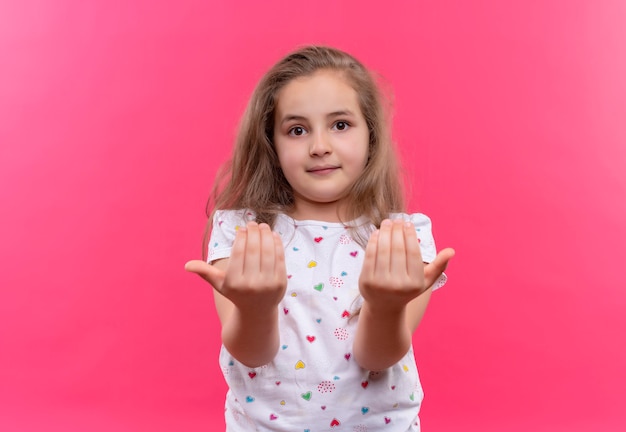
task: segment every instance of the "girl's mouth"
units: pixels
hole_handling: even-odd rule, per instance
[[[327,174],[332,172],[339,168],[338,166],[334,166],[327,165],[323,166],[319,166],[313,167],[307,170],[307,172],[314,174],[321,175]]]

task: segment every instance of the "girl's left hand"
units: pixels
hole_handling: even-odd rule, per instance
[[[402,220],[383,220],[380,229],[372,234],[366,248],[364,262],[359,281],[360,292],[366,302],[372,307],[393,310],[399,310],[432,286],[446,268],[449,261],[454,254],[454,250],[449,248],[442,250],[432,262],[425,265],[422,259],[417,233],[413,224]]]

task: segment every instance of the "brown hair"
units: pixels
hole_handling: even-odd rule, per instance
[[[206,209],[208,220],[203,247],[203,255],[206,254],[206,244],[211,230],[214,212],[218,209],[246,209],[255,213],[257,222],[264,222],[273,227],[277,213],[289,213],[294,203],[293,192],[282,171],[273,142],[275,110],[279,91],[291,81],[297,78],[311,75],[320,70],[331,70],[339,72],[357,93],[360,108],[369,129],[369,149],[368,160],[362,175],[354,184],[347,195],[349,198],[346,215],[349,222],[363,216],[370,223],[377,227],[390,213],[404,211],[404,196],[397,162],[382,98],[375,80],[362,63],[347,53],[330,47],[309,46],[297,50],[283,58],[264,75],[253,92],[241,122],[232,157],[219,171]],[[369,234],[352,227],[354,239],[365,248]]]

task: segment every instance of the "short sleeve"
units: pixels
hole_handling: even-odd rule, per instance
[[[429,263],[433,261],[437,254],[434,238],[432,232],[432,223],[429,217],[421,213],[407,214],[400,213],[390,215],[390,219],[400,218],[412,222],[415,227],[420,244],[421,253],[424,262]],[[433,285],[433,291],[445,285],[447,281],[447,276],[444,272]]]
[[[230,256],[236,233],[240,226],[244,226],[249,220],[254,220],[254,215],[246,210],[217,210],[214,215],[208,247],[208,262],[210,263],[219,259],[226,258]]]

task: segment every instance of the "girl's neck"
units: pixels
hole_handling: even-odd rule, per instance
[[[346,222],[346,217],[345,206],[341,206],[336,202],[328,203],[298,202],[292,211],[287,215],[296,220],[313,220],[332,223],[337,222]]]

